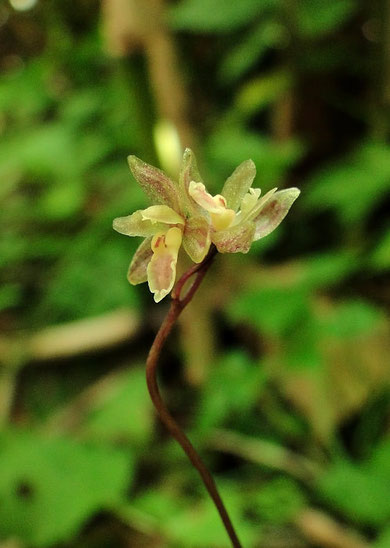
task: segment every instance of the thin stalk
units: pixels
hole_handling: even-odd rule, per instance
[[[186,307],[193,297],[212,262],[217,251],[213,248],[203,262],[189,269],[178,281],[172,295],[172,299],[170,308],[156,336],[149,353],[146,364],[146,377],[149,394],[161,420],[182,448],[200,475],[205,486],[217,509],[234,548],[242,548],[229,516],[211,474],[192,444],[170,413],[162,399],[157,382],[157,370],[158,360],[166,340],[181,312]],[[181,296],[184,286],[194,275],[195,277],[190,287],[182,298]]]

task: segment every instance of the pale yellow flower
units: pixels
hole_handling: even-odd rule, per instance
[[[257,172],[254,163],[250,160],[243,162],[226,181],[221,193],[213,196],[208,193],[199,175],[193,153],[187,148],[184,154],[178,183],[174,182],[161,171],[145,163],[133,156],[129,157],[130,169],[136,179],[155,204],[143,210],[139,210],[128,216],[115,219],[113,225],[114,229],[123,234],[130,236],[141,236],[145,238],[137,250],[129,267],[128,279],[133,285],[147,281],[157,303],[172,290],[176,276],[176,266],[181,245],[193,261],[198,264],[205,258],[212,242],[220,253],[248,252],[253,241],[257,240],[267,235],[277,227],[286,215],[300,192],[296,187],[279,191],[271,190],[262,197],[260,189],[250,188]]]

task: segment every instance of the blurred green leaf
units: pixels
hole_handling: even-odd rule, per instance
[[[281,525],[294,519],[298,513],[303,507],[305,503],[305,497],[297,484],[291,479],[284,477],[279,477],[268,482],[258,490],[257,494],[253,498],[253,510],[261,517],[262,521],[269,522],[277,525]]]
[[[138,450],[147,442],[151,435],[154,422],[154,415],[146,384],[144,366],[127,371],[119,377],[112,390],[108,392],[96,408],[88,414],[84,423],[83,430],[87,436],[98,440],[115,441],[125,441]]]
[[[287,332],[291,329],[310,318],[310,310],[307,292],[300,290],[293,290],[290,288],[279,287],[281,288],[263,288],[259,290],[244,291],[233,299],[228,305],[227,312],[230,318],[235,322],[245,322],[271,335],[280,335]]]
[[[71,181],[61,181],[55,185],[51,185],[47,188],[39,201],[38,209],[38,213],[44,220],[56,221],[68,218],[73,216],[80,212],[86,198],[85,189],[81,180],[72,179]]]
[[[10,307],[17,305],[21,298],[21,286],[18,284],[14,284],[8,283],[0,286],[0,311],[1,311]]]
[[[359,258],[349,251],[339,251],[320,254],[313,254],[299,262],[302,269],[300,273],[301,277],[300,284],[304,287],[312,290],[323,287],[330,287],[339,283],[352,273],[360,268],[361,264]]]
[[[75,164],[73,158],[74,147],[72,145],[73,139],[69,131],[60,124],[54,123],[49,123],[32,129],[27,129],[23,132],[10,136],[7,140],[3,140],[0,146],[0,174],[15,170],[25,172],[36,177],[44,177],[54,173],[55,174],[70,175],[74,173],[72,169]]]
[[[33,119],[45,111],[54,101],[49,88],[49,79],[51,68],[48,64],[46,59],[41,58],[31,60],[29,64],[19,67],[0,78],[0,112],[9,114],[18,122],[22,122],[28,119]]]
[[[163,525],[169,517],[177,514],[182,506],[188,503],[187,497],[184,494],[180,499],[166,487],[162,486],[160,489],[146,490],[134,498],[131,506],[154,518],[158,519]]]
[[[379,240],[370,256],[370,265],[379,270],[386,269],[390,269],[390,229],[387,229],[386,231]]]
[[[334,506],[348,518],[360,523],[373,526],[384,525],[390,517],[390,499],[388,495],[390,488],[390,442],[387,441],[377,448],[372,457],[361,465],[357,465],[345,460],[332,464],[328,471],[320,481],[318,485],[321,494],[330,504]]]
[[[389,548],[390,544],[390,526],[388,526],[384,528],[384,529],[380,534],[378,539],[377,539],[373,545],[373,548]]]
[[[169,21],[173,28],[183,30],[188,30],[194,32],[227,32],[252,22],[254,18],[262,14],[264,10],[276,4],[277,0],[242,0],[239,2],[232,2],[228,0],[181,0],[177,5],[170,9]]]
[[[25,258],[27,252],[28,244],[26,239],[22,239],[19,234],[12,233],[4,232],[0,241],[0,264],[2,267],[11,265]]]
[[[184,495],[172,492],[165,488],[144,494],[133,501],[132,507],[153,518],[159,519],[157,529],[162,532],[163,536],[176,546],[185,546],[189,548],[218,548],[227,544],[228,540],[227,534],[221,522],[217,512],[210,499],[205,499],[201,501],[191,500]],[[253,546],[261,537],[261,528],[258,523],[254,524],[249,522],[244,516],[244,507],[246,500],[241,496],[241,492],[233,483],[218,481],[218,487],[232,519],[239,532],[241,541],[247,546]]]
[[[245,83],[239,90],[236,97],[234,108],[242,115],[249,117],[260,112],[283,96],[292,86],[292,78],[290,73],[285,70],[279,70],[274,72],[256,77]]]
[[[50,323],[62,322],[99,314],[125,305],[136,307],[138,303],[138,291],[127,282],[126,275],[128,264],[138,242],[134,239],[118,237],[112,230],[110,224],[104,229],[111,231],[103,237],[97,227],[89,232],[82,233],[79,238],[74,240],[67,253],[62,259],[57,271],[48,281],[44,296],[39,306],[34,310],[34,320],[39,323],[43,320]]]
[[[167,532],[170,538],[180,546],[185,546],[189,548],[219,548],[228,544],[229,540],[214,506],[208,500],[206,501],[180,510],[177,514],[169,516],[164,528]],[[261,536],[261,528],[250,523],[242,518],[239,507],[242,503],[241,497],[235,497],[239,500],[238,504],[234,499],[230,490],[224,493],[224,500],[230,514],[232,520],[239,533],[240,540],[246,546],[253,546],[255,541],[259,540]]]
[[[323,333],[318,329],[318,318],[312,317],[302,324],[286,339],[284,346],[284,359],[289,371],[297,371],[311,370],[315,375],[324,370],[324,358],[318,344]]]
[[[237,45],[233,47],[223,60],[220,66],[219,74],[221,81],[231,83],[235,81],[252,68],[255,63],[260,61],[269,48],[276,47],[283,43],[286,38],[286,32],[285,28],[274,20],[262,21],[251,31],[243,37]]]
[[[102,109],[104,98],[104,92],[105,90],[98,87],[81,89],[76,93],[67,98],[60,106],[59,114],[65,123],[74,125],[75,127],[79,127],[93,120],[96,115]]]
[[[307,208],[315,208],[320,210],[330,208],[334,208],[343,222],[347,224],[353,224],[362,223],[373,208],[379,204],[386,194],[390,192],[390,150],[386,145],[378,143],[366,143],[345,160],[323,169],[309,180],[307,191],[302,196],[302,200]]]
[[[264,389],[266,381],[266,375],[259,365],[242,352],[233,351],[223,357],[212,367],[208,381],[202,392],[196,424],[196,428],[205,429],[220,426],[226,419],[246,413],[254,406]]]
[[[328,0],[324,2],[323,0],[301,0],[297,5],[298,9],[297,20],[300,32],[303,36],[314,38],[321,37],[325,34],[336,30],[346,22],[356,12],[357,4],[354,0]]]
[[[365,333],[370,332],[375,329],[378,325],[383,324],[384,316],[378,308],[371,304],[362,300],[351,300],[342,302],[337,304],[328,315],[320,318],[320,323],[322,331],[328,335],[340,337],[342,339],[348,337],[356,337]]]
[[[0,533],[2,537],[15,537],[30,545],[39,546],[49,546],[61,541],[69,540],[76,534],[81,525],[97,511],[119,504],[132,475],[132,464],[128,454],[99,445],[78,443],[64,438],[43,438],[36,432],[9,430],[0,435],[0,455],[2,464],[0,474],[0,494],[2,502],[0,506]]]

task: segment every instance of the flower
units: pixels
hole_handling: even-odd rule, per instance
[[[128,236],[141,236],[145,238],[135,253],[128,271],[128,281],[134,285],[148,281],[150,291],[154,294],[154,301],[159,302],[171,291],[175,281],[178,254],[182,244],[189,257],[196,263],[200,263],[206,256],[212,242],[220,253],[248,252],[253,242],[267,235],[277,227],[286,215],[300,192],[297,188],[290,188],[278,192],[274,188],[262,197],[260,189],[250,188],[257,172],[254,163],[250,160],[243,162],[226,181],[220,195],[213,196],[208,193],[199,175],[194,155],[190,149],[185,149],[178,183],[174,182],[161,171],[145,163],[134,156],[129,156],[129,166],[135,178],[155,204],[143,210],[139,210],[131,215],[114,219],[113,228],[117,231]]]
[[[195,158],[190,150],[185,150],[179,182],[175,183],[160,170],[149,165],[134,156],[129,156],[129,166],[135,178],[147,194],[155,204],[143,210],[139,210],[131,215],[114,219],[113,228],[117,231],[128,236],[142,236],[146,238],[136,251],[128,271],[128,281],[134,285],[147,281],[156,302],[162,300],[171,290],[175,281],[177,260],[179,250],[182,244],[187,253],[194,262],[199,263],[205,258],[210,246],[210,227],[206,218],[199,214],[197,205],[189,196],[187,190],[190,180],[194,179],[199,180]]]

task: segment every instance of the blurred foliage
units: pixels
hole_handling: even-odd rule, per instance
[[[227,546],[226,535],[199,479],[181,451],[156,422],[144,381],[144,359],[167,304],[153,305],[146,286],[130,287],[125,272],[138,242],[112,232],[112,219],[145,206],[147,201],[127,170],[126,157],[130,152],[157,166],[160,151],[171,143],[158,143],[158,127],[176,128],[181,135],[188,126],[207,186],[217,193],[223,181],[241,161],[251,157],[257,165],[256,185],[264,192],[274,187],[300,186],[302,194],[282,226],[266,240],[257,242],[247,256],[218,257],[180,330],[173,335],[162,360],[162,383],[167,402],[210,466],[245,547],[305,548],[327,546],[336,530],[339,546],[386,548],[390,546],[389,344],[390,200],[389,8],[387,0],[240,0],[178,0],[159,4],[148,0],[81,0],[74,2],[11,0],[0,3],[0,329],[0,537],[5,546],[86,548],[128,546],[216,548]],[[126,338],[108,316],[124,309],[136,327]],[[190,110],[169,104],[170,91],[183,83]],[[172,47],[176,47],[178,77],[164,57]],[[102,318],[105,333],[94,333],[94,317]],[[324,522],[306,517],[320,511]]]
[[[348,517],[364,524],[376,526],[386,524],[390,514],[390,507],[387,493],[388,493],[390,477],[389,473],[390,453],[390,447],[388,441],[381,446],[377,447],[369,460],[360,465],[355,465],[345,460],[335,462],[321,480],[320,489],[325,497],[331,501],[336,507],[341,509]]]
[[[98,509],[119,504],[132,474],[129,457],[126,453],[103,446],[77,443],[66,438],[56,439],[42,439],[39,433],[11,430],[1,434],[1,461],[7,465],[2,467],[0,482],[1,497],[8,502],[0,509],[1,531],[3,536],[17,536],[30,545],[48,546],[60,539],[69,537],[75,533],[86,518]]]

